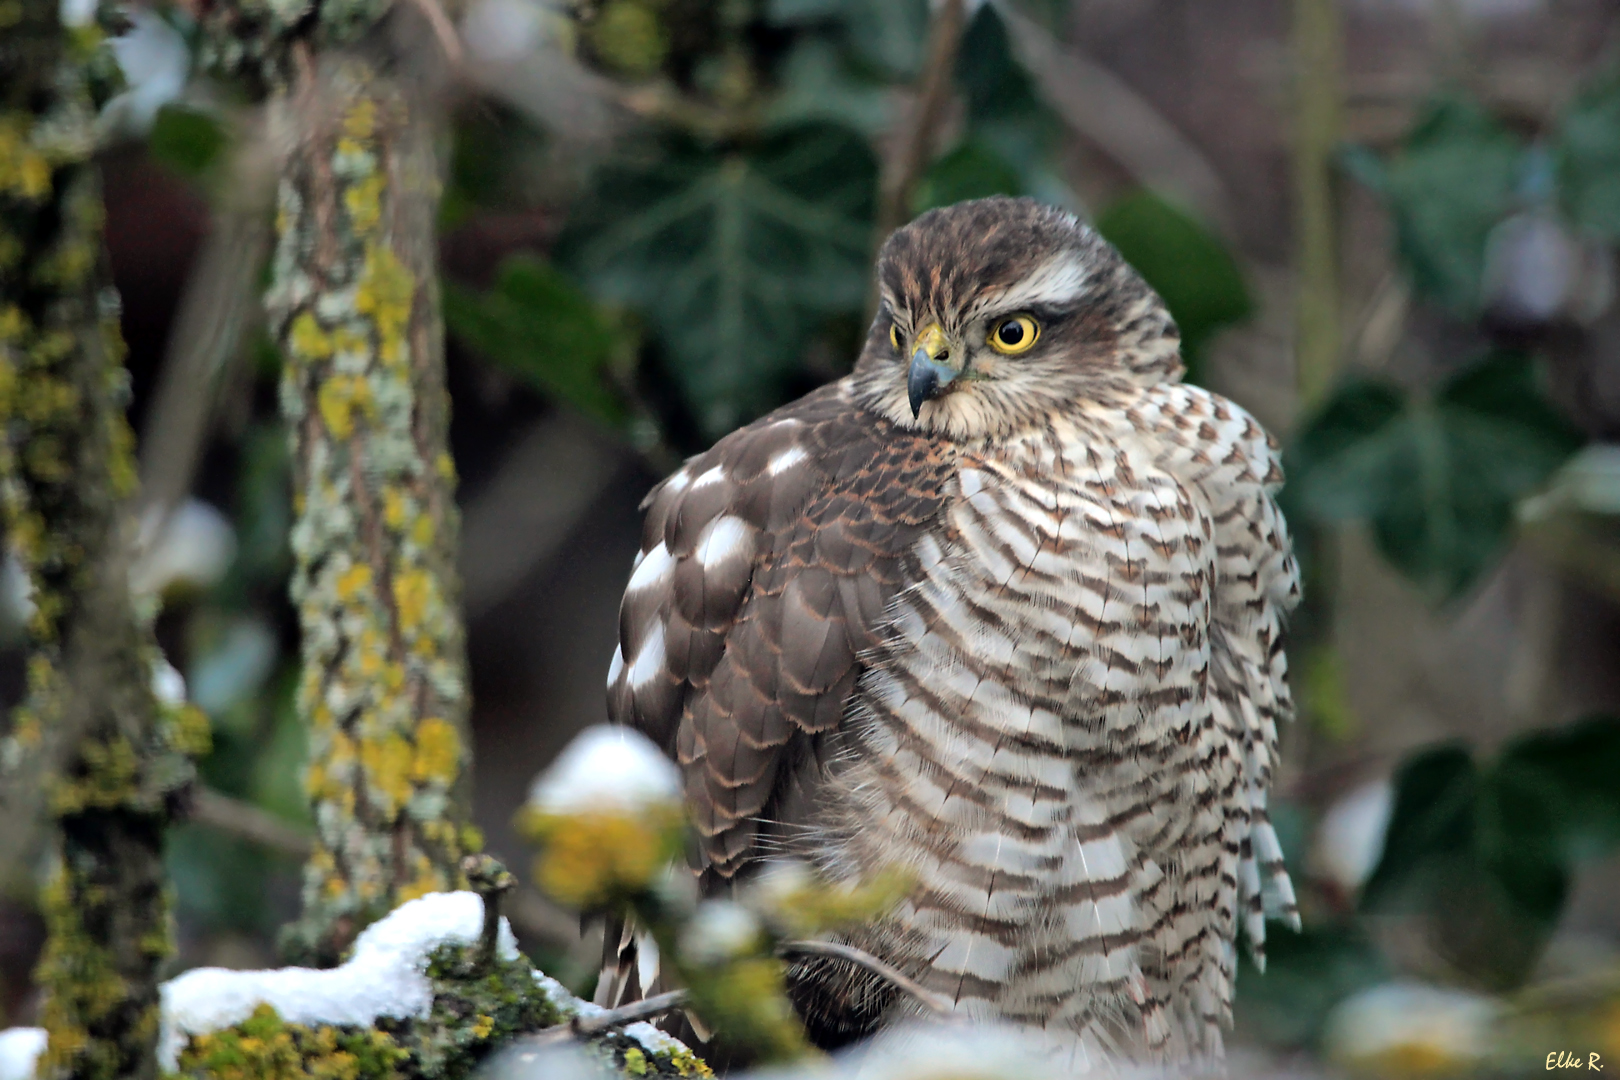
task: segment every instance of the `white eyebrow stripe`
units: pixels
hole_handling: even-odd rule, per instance
[[[1040,306],[1067,306],[1086,294],[1089,278],[1086,266],[1078,253],[1067,252],[1054,257],[1027,277],[999,294],[991,294],[975,305],[974,317],[992,309],[999,312],[1012,312]]]

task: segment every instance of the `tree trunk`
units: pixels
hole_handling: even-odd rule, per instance
[[[297,704],[311,739],[307,786],[316,814],[319,843],[306,869],[303,918],[282,939],[288,958],[323,964],[335,963],[361,928],[403,901],[433,891],[462,887],[460,856],[480,843],[465,822],[467,688],[455,558],[458,524],[447,435],[449,413],[435,262],[434,223],[440,187],[441,117],[428,91],[360,48],[329,51],[315,59],[295,46],[292,87],[272,105],[292,148],[283,165],[269,313],[285,359],[282,400],[294,451],[293,597],[300,613],[303,669]]]
[[[17,21],[0,36],[0,68],[6,71],[0,118],[0,494],[8,538],[33,587],[27,691],[0,754],[7,856],[22,856],[42,801],[58,824],[55,866],[43,894],[49,935],[36,978],[46,994],[42,1014],[50,1044],[37,1069],[40,1077],[155,1077],[159,966],[173,951],[162,865],[162,839],[171,809],[193,775],[188,755],[207,746],[207,720],[193,709],[156,700],[154,666],[164,663],[128,592],[131,533],[125,511],[135,485],[132,440],[123,412],[127,394],[117,313],[102,247],[103,206],[92,161],[94,114],[83,69],[99,34],[88,28],[67,38],[55,0],[21,0]]]

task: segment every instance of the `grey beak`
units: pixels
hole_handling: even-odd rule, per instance
[[[913,354],[909,367],[907,384],[909,401],[914,417],[919,415],[921,404],[938,396],[958,374],[954,369],[930,356],[924,348],[918,348]]]

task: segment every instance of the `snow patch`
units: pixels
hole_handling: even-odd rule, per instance
[[[183,585],[198,589],[210,588],[224,577],[235,557],[237,544],[234,528],[222,511],[199,499],[188,499],[163,521],[154,511],[142,523],[142,552],[130,572],[131,590],[138,596],[159,595],[173,585]],[[138,25],[144,20],[158,20],[156,16],[136,14]]]
[[[299,968],[247,971],[200,967],[162,985],[163,1017],[159,1048],[160,1065],[172,1072],[189,1037],[241,1024],[261,1003],[271,1005],[285,1022],[306,1025],[372,1025],[379,1018],[426,1018],[432,1006],[433,988],[425,972],[430,952],[444,944],[470,945],[480,937],[484,907],[478,894],[463,891],[431,894],[406,903],[359,934],[350,961],[331,971]],[[507,960],[518,956],[515,940],[506,920],[502,918],[498,944],[500,955]]]
[[[584,729],[534,782],[528,804],[546,813],[569,814],[602,810],[637,813],[651,805],[679,803],[683,794],[678,768],[646,737],[633,729],[614,725],[598,725]]]
[[[0,1031],[0,1080],[33,1080],[37,1058],[45,1051],[48,1035],[44,1029],[31,1027],[15,1027]]]
[[[1492,1044],[1494,1027],[1503,1010],[1495,1000],[1473,993],[1418,984],[1397,982],[1371,987],[1343,1001],[1328,1015],[1324,1040],[1330,1059],[1351,1065],[1376,1061],[1403,1051],[1419,1053],[1424,1061],[1436,1060],[1455,1071],[1485,1055]]]
[[[1316,843],[1311,853],[1312,867],[1318,874],[1331,880],[1350,893],[1358,890],[1371,875],[1381,858],[1388,824],[1393,810],[1394,790],[1389,778],[1383,777],[1364,784],[1340,799],[1325,813],[1318,827]]]

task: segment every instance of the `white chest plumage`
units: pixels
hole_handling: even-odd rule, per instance
[[[916,579],[894,599],[886,643],[871,656],[854,715],[864,754],[842,781],[853,819],[840,864],[908,866],[921,886],[894,921],[925,982],[966,1010],[1077,1034],[1083,1043],[1114,1052],[1164,1048],[1173,1039],[1200,1053],[1230,994],[1241,827],[1226,807],[1242,801],[1242,747],[1221,735],[1211,674],[1219,559],[1215,522],[1223,496],[1175,470],[1174,441],[1125,421],[1114,406],[965,457],[942,530],[923,536],[915,550]],[[1162,1007],[1182,995],[1195,1000],[1194,1014],[1177,1018]],[[1177,400],[1148,403],[1184,409],[1188,391],[1175,386]]]

